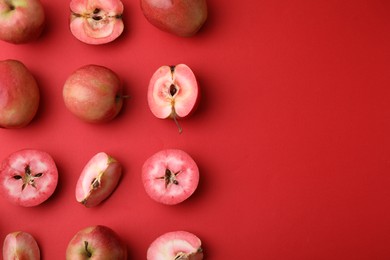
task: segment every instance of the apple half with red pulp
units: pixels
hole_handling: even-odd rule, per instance
[[[36,241],[32,235],[26,232],[21,231],[17,231],[8,234],[5,239],[3,245],[3,259],[6,260],[22,259],[31,260],[40,260],[40,250],[38,245]]]
[[[109,197],[112,192],[114,191],[118,184],[121,176],[121,166],[119,162],[115,159],[104,152],[100,152],[91,158],[86,165],[83,170],[78,180],[76,187],[76,192],[75,192],[77,201],[86,206],[87,207],[92,207],[96,206]]]
[[[111,42],[120,36],[124,29],[124,24],[122,19],[122,15],[124,7],[120,0],[87,0],[89,1],[81,0],[72,0],[70,4],[71,13],[70,20],[70,29],[73,35],[79,40],[85,43],[95,45]]]
[[[174,232],[169,232],[162,235],[152,242],[148,249],[147,254],[147,260],[199,260],[203,259],[203,251],[201,245],[201,241],[198,237],[191,233],[186,231],[172,231]]]
[[[85,228],[76,233],[69,243],[66,252],[66,260],[85,259],[91,259],[100,260],[104,259],[121,260],[127,260],[127,249],[125,244],[121,240],[117,234],[110,228],[100,225]]]
[[[190,156],[190,155],[183,151],[178,149],[166,149],[168,150],[163,150],[156,153],[146,160],[142,169],[142,180],[146,191],[149,196],[156,201],[168,205],[175,205],[185,200],[191,196],[197,188],[199,181],[199,170],[194,160]]]
[[[29,207],[38,205],[45,201],[53,194],[58,182],[58,173],[56,165],[53,159],[48,153],[37,150],[25,149],[13,153],[4,159],[0,167],[0,193],[11,202],[20,206]]]
[[[172,117],[178,127],[180,133],[183,131],[177,120],[179,118],[184,118],[190,115],[195,109],[198,102],[199,94],[199,87],[195,76],[192,70],[186,64],[180,64],[173,66],[161,66],[153,75],[149,83],[147,96],[148,100],[148,104],[151,111],[156,117],[161,119],[170,118]]]

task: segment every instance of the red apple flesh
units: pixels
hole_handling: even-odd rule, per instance
[[[4,60],[0,62],[0,127],[5,128],[20,128],[24,127],[30,123],[36,114],[37,110],[38,110],[40,97],[38,85],[35,79],[28,69],[22,62],[15,60]]]
[[[70,4],[71,13],[70,20],[70,29],[73,35],[79,40],[85,43],[94,45],[103,44],[113,41],[121,35],[124,28],[124,24],[122,19],[122,15],[124,7],[120,0],[92,0],[88,1],[84,0],[72,0]]]
[[[148,104],[150,109],[155,116],[160,119],[173,118],[181,134],[182,129],[178,123],[177,118],[184,118],[188,116],[195,110],[198,103],[199,95],[199,87],[195,76],[192,70],[186,64],[180,64],[175,66],[162,66],[154,73],[149,83],[148,90]]]
[[[45,16],[43,6],[39,0],[0,0],[0,39],[11,43],[18,44],[30,42],[36,40],[41,34],[43,30],[45,22]]]
[[[206,0],[140,0],[142,12],[148,21],[155,26],[160,29],[179,36],[186,37],[192,36],[198,32],[205,22],[207,18],[207,7]]]
[[[194,160],[184,151],[176,149],[166,149],[168,150],[163,150],[156,153],[145,161],[142,170],[142,178],[145,190],[150,197],[156,201],[168,205],[175,205],[185,200],[191,196],[197,188],[199,180],[199,170]]]
[[[123,105],[122,86],[121,81],[115,72],[103,66],[95,65],[87,65],[78,69],[71,74],[66,81],[63,88],[63,97],[65,104],[69,111],[82,120],[91,123],[98,123],[107,122],[115,118],[120,111]]]
[[[180,260],[199,260],[203,259],[203,251],[201,247],[201,241],[198,237],[191,233],[186,231],[176,231],[172,232],[169,232],[162,235],[152,242],[148,249],[147,254],[147,260]]]
[[[57,185],[58,179],[58,172],[54,161],[48,153],[37,150],[25,149],[13,153],[4,159],[0,167],[0,193],[11,202],[17,205],[28,207],[39,205],[48,199],[53,193]]]
[[[120,239],[116,233],[111,229],[105,226],[98,225],[85,228],[79,231],[71,240],[68,245],[66,252],[66,260],[85,260],[83,259],[99,260],[103,259],[108,260],[127,260],[127,250],[126,246]]]
[[[3,246],[3,260],[12,260],[16,259],[21,260],[40,260],[40,250],[38,245],[36,241],[32,235],[26,232],[20,231],[16,231],[18,232],[13,232],[7,235],[4,241]]]
[[[84,168],[78,180],[76,187],[76,192],[75,192],[77,201],[81,203],[87,207],[92,207],[96,206],[109,197],[118,185],[121,175],[121,166],[119,162],[115,159],[104,152],[100,152],[91,158]]]

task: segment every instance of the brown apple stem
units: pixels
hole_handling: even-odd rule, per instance
[[[86,251],[87,257],[91,257],[92,255],[93,254],[89,251],[88,246],[88,242],[86,241],[84,241],[85,251]]]
[[[173,119],[175,123],[178,128],[179,134],[183,133],[182,132],[182,128],[178,122],[177,118],[175,117],[177,116],[173,116]]]

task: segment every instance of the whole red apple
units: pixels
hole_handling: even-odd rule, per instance
[[[0,62],[0,127],[5,128],[20,128],[29,124],[34,117],[38,109],[40,97],[37,83],[33,76],[25,65],[19,61],[15,60],[5,60]]]
[[[121,93],[122,89],[121,81],[115,72],[105,67],[97,65],[87,65],[78,69],[69,76],[64,85],[63,90],[63,97],[66,107],[77,117],[87,122],[94,123],[100,123],[112,120],[121,110],[123,102],[123,97]]]
[[[92,259],[99,260],[104,259],[127,260],[127,249],[124,243],[120,239],[116,233],[111,229],[105,226],[98,225],[85,228],[79,231],[71,240],[68,245],[66,252],[66,260],[75,260]]]
[[[43,6],[39,0],[0,0],[0,39],[8,42],[17,44],[29,42],[37,39],[41,34],[44,27],[45,17]]]
[[[195,35],[205,22],[207,18],[207,7],[206,0],[140,0],[142,11],[148,21],[155,26],[160,29],[182,37],[187,37]]]

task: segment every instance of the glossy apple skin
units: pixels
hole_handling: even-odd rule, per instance
[[[21,128],[27,126],[32,120],[36,114],[39,106],[40,96],[38,85],[35,79],[26,66],[22,62],[15,60],[4,60],[0,62],[0,127],[5,128]]]
[[[11,43],[18,44],[30,42],[36,40],[41,34],[43,30],[45,22],[45,15],[43,7],[39,0],[0,0],[0,39]]]
[[[91,123],[102,123],[110,121],[117,116],[121,109],[123,104],[122,87],[121,81],[115,72],[108,68],[98,65],[87,65],[78,69],[71,74],[66,81],[63,88],[63,96],[64,102],[69,111],[82,120]]]
[[[116,233],[111,229],[105,226],[98,225],[85,228],[79,231],[71,240],[68,245],[66,252],[66,260],[82,260],[86,259],[103,260],[127,260],[127,250],[126,246],[120,239]]]
[[[162,235],[153,241],[149,247],[147,253],[147,260],[168,260],[177,259],[198,260],[202,260],[204,255],[201,245],[201,241],[198,237],[191,233],[186,231],[174,231],[172,232],[168,232]]]
[[[48,153],[38,150],[28,149],[24,149],[11,153],[8,157],[4,159],[0,165],[0,194],[9,201],[14,204],[25,207],[37,206],[47,200],[55,191],[58,181],[58,173],[56,165],[52,157]]]
[[[124,7],[120,0],[100,1],[71,0],[70,5],[71,12],[70,19],[70,29],[73,35],[79,40],[88,44],[96,45],[108,43],[113,41],[121,35],[124,29],[124,24],[122,18]]]
[[[96,206],[109,197],[113,191],[114,191],[118,184],[121,176],[122,170],[121,164],[117,160],[103,152],[100,152],[91,158],[86,165],[83,170],[78,180],[76,187],[76,192],[75,192],[77,201],[81,203],[87,207],[92,207]]]
[[[12,259],[25,260],[40,260],[40,250],[38,245],[36,241],[32,235],[26,232],[20,231],[9,233],[6,237],[3,244],[3,259],[6,260]]]
[[[140,0],[141,8],[144,15],[149,22],[161,30],[183,37],[190,37],[197,33],[207,19],[207,5],[206,0]]]
[[[142,179],[145,190],[152,199],[160,203],[168,205],[175,205],[182,202],[190,197],[196,191],[199,181],[199,170],[194,160],[184,151],[177,149],[165,149],[167,150],[162,150],[149,157],[144,163],[142,169]]]

